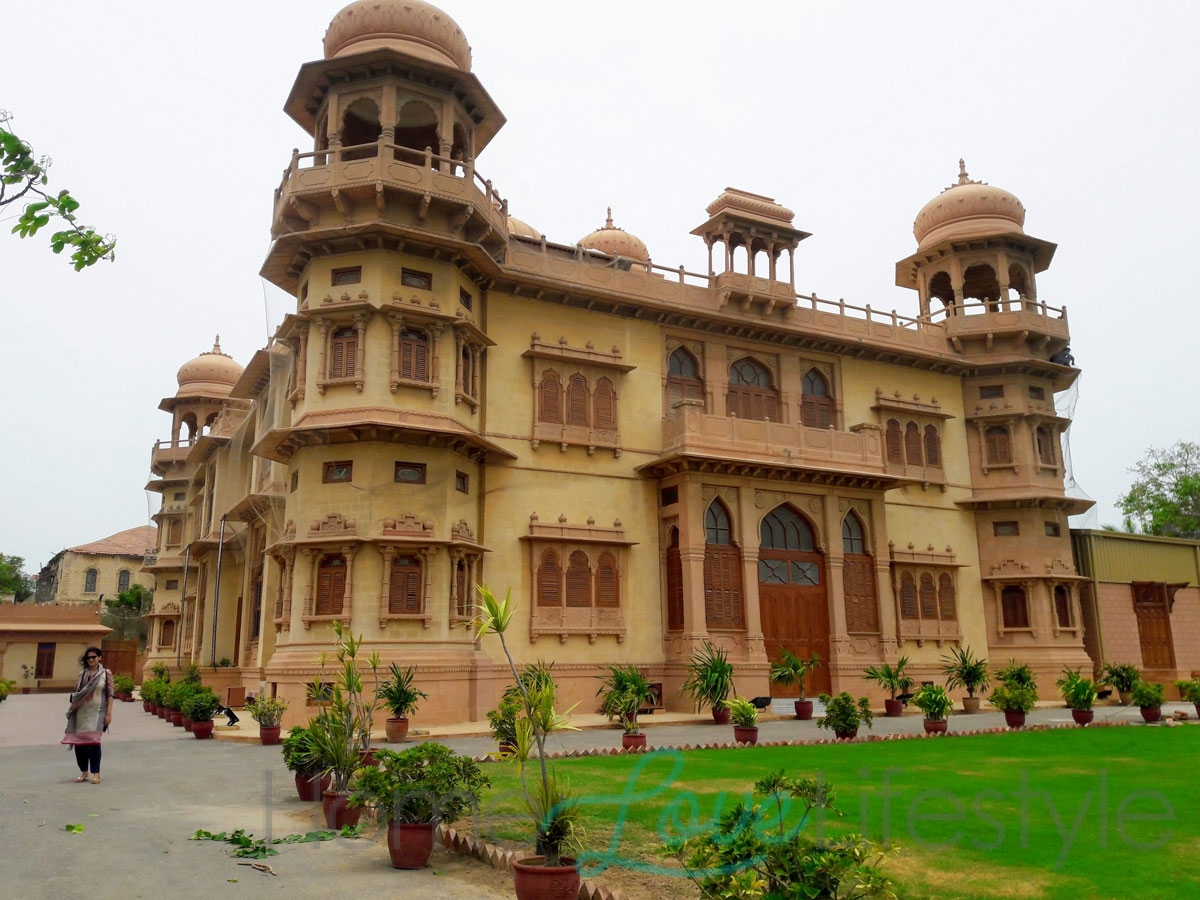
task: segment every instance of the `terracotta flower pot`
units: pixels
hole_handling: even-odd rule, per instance
[[[171,725],[175,727],[183,727],[183,715],[181,711],[169,711],[168,716]]]
[[[182,725],[185,731],[192,732],[193,721],[190,717],[186,716],[182,716]]]
[[[148,701],[143,700],[142,703],[144,712],[149,713],[154,713],[154,706]]]
[[[851,731],[835,731],[835,735],[838,740],[852,740],[856,738],[858,733],[858,729],[857,727]]]
[[[388,743],[400,743],[405,741],[409,730],[409,721],[407,717],[399,717],[397,718],[388,718],[385,722],[385,727],[386,739]]]
[[[160,705],[156,705],[154,711],[156,716],[161,719],[165,719],[166,715],[166,708]]]
[[[196,739],[209,739],[212,735],[214,727],[214,722],[210,720],[205,722],[193,722],[191,732]]]
[[[358,750],[360,763],[361,767],[376,767],[378,764],[375,756],[376,748],[369,748],[368,750]]]
[[[719,708],[713,707],[711,711],[714,723],[720,725],[729,724],[730,718],[730,711],[728,707],[723,706]]]
[[[280,740],[281,726],[261,726],[259,731],[260,741],[261,745],[276,745],[280,744]]]
[[[361,808],[351,808],[347,806],[348,793],[325,790],[322,795],[322,808],[327,828],[338,830],[347,825],[354,826],[358,824],[362,812]]]
[[[896,699],[887,699],[884,701],[885,709],[885,713],[886,717],[898,717],[902,716],[904,707],[903,701]]]
[[[1198,702],[1194,704],[1196,712],[1197,717],[1200,718],[1200,702]]]
[[[1094,718],[1094,710],[1090,710],[1071,709],[1072,717],[1076,724],[1083,726],[1090,724]]]
[[[543,866],[544,857],[536,856],[513,862],[514,888],[517,900],[576,900],[580,886],[580,875],[575,867],[573,859],[563,858],[564,866],[554,867]]]
[[[301,801],[311,802],[322,800],[322,795],[328,788],[332,778],[328,775],[320,776],[297,772],[294,776],[298,796]]]
[[[1132,691],[1117,691],[1121,705],[1129,706],[1132,699]]]
[[[1143,720],[1148,723],[1160,722],[1161,718],[1161,707],[1139,707]]]
[[[948,732],[948,721],[944,719],[938,720],[931,720],[926,717],[923,721],[924,731],[928,734],[939,734]]]
[[[1006,711],[1004,713],[1006,724],[1011,728],[1015,729],[1024,727],[1026,721],[1026,713],[1018,711]]]
[[[426,866],[432,853],[434,844],[434,824],[403,824],[392,821],[388,823],[387,844],[392,866],[401,869],[418,869]]]
[[[975,714],[979,712],[981,699],[977,697],[969,697],[962,697],[963,709],[964,714]]]
[[[629,734],[627,733],[622,735],[622,748],[628,750],[630,749],[643,748],[647,746],[647,739],[645,733]]]
[[[738,743],[755,745],[757,743],[758,733],[758,727],[754,726],[744,727],[735,725],[733,729],[735,741]]]
[[[805,699],[794,701],[795,713],[795,718],[799,720],[808,721],[812,719],[814,706],[813,701]]]

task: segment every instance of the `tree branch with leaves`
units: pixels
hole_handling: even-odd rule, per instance
[[[1136,478],[1127,493],[1116,502],[1125,517],[1126,526],[1135,525],[1145,534],[1184,538],[1200,538],[1200,443],[1180,441],[1167,449],[1150,448],[1142,459],[1129,470]]]
[[[80,224],[76,214],[80,203],[65,189],[53,193],[46,189],[49,183],[48,172],[52,161],[48,156],[36,157],[31,146],[8,129],[13,114],[0,108],[0,209],[28,198],[15,226],[10,230],[23,238],[31,237],[50,224],[52,219],[60,220],[63,227],[50,236],[51,250],[57,255],[68,247],[72,248],[71,258],[74,269],[79,271],[102,260],[114,261],[116,240],[112,235],[100,235],[93,227]]]

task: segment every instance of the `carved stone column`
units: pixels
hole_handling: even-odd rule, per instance
[[[364,389],[365,377],[365,354],[366,332],[368,317],[364,314],[359,314],[354,317],[354,323],[357,334],[357,342],[355,364],[355,382],[357,391],[361,393]]]
[[[389,375],[389,385],[391,393],[398,391],[400,375],[399,363],[401,334],[404,324],[403,316],[393,313],[388,313],[387,318],[392,332]]]
[[[346,561],[346,573],[341,619],[343,625],[350,626],[352,620],[353,600],[353,560],[358,549],[357,545],[349,545],[341,549]]]
[[[390,611],[391,573],[392,561],[396,552],[396,548],[390,545],[385,545],[380,548],[382,564],[381,591],[379,605],[379,624],[382,629],[386,627]]]
[[[309,619],[314,613],[314,590],[317,577],[317,566],[320,555],[318,551],[310,547],[300,547],[299,551],[308,569],[308,580],[305,590],[302,615],[304,629],[308,630],[311,626]]]
[[[325,381],[328,370],[327,366],[328,334],[330,323],[326,318],[318,318],[316,322],[318,330],[318,338],[320,343],[318,367],[317,388],[319,393],[323,394],[325,390]]]

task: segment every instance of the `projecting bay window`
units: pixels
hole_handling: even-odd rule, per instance
[[[310,566],[309,582],[304,602],[303,624],[306,630],[314,623],[328,622],[337,619],[347,626],[351,623],[353,592],[353,564],[358,545],[348,545],[332,550],[309,546],[299,548]]]
[[[891,550],[893,587],[895,592],[897,617],[900,639],[914,641],[920,646],[927,640],[934,640],[940,647],[944,641],[959,641],[962,636],[957,610],[957,564],[953,553],[936,551],[930,546],[925,550]]]
[[[432,397],[437,398],[440,388],[440,364],[439,347],[443,326],[441,322],[429,322],[390,312],[387,316],[392,331],[389,385],[391,392],[396,393],[402,386],[429,390]]]
[[[1000,601],[1000,615],[1001,633],[1009,631],[1031,631],[1030,617],[1027,590],[1025,586],[1009,584],[1001,587],[999,595]]]
[[[887,469],[927,483],[934,483],[945,486],[941,440],[941,423],[952,417],[942,411],[939,404],[932,398],[928,401],[902,396],[896,390],[889,393],[877,387],[876,401],[872,408],[878,415],[884,441],[883,451]]]
[[[480,405],[481,388],[481,369],[483,356],[490,341],[476,328],[469,321],[454,325],[454,332],[456,353],[455,404],[466,403],[474,413]]]
[[[536,450],[543,441],[557,444],[564,453],[571,446],[584,446],[591,456],[598,447],[611,448],[615,456],[620,457],[620,405],[619,388],[622,376],[634,367],[623,364],[615,347],[610,354],[595,350],[590,344],[583,351],[572,348],[563,341],[556,345],[544,344],[536,335],[531,349],[523,355],[532,361],[533,417],[531,446]]]
[[[350,321],[334,321],[322,318],[316,321],[320,351],[317,386],[318,392],[323,394],[328,387],[353,384],[360,393],[364,387],[364,369],[367,316],[359,313]]]
[[[382,629],[392,620],[418,620],[426,628],[430,627],[433,617],[428,601],[430,589],[429,581],[431,548],[422,546],[387,545],[381,548],[383,575],[380,594],[379,624]]]

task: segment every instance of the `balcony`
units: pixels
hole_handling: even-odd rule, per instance
[[[1053,341],[1056,350],[1070,340],[1066,309],[1051,307],[1044,303],[1026,298],[989,302],[973,302],[947,307],[930,316],[931,320],[942,319],[947,337],[961,353],[962,344],[983,340],[987,342],[990,350],[992,340],[998,337],[1013,336],[1032,343],[1038,352],[1044,351]]]
[[[177,463],[182,463],[186,461],[194,442],[189,440],[179,441],[157,441],[152,450],[151,470],[156,474],[162,475],[167,466]]]

